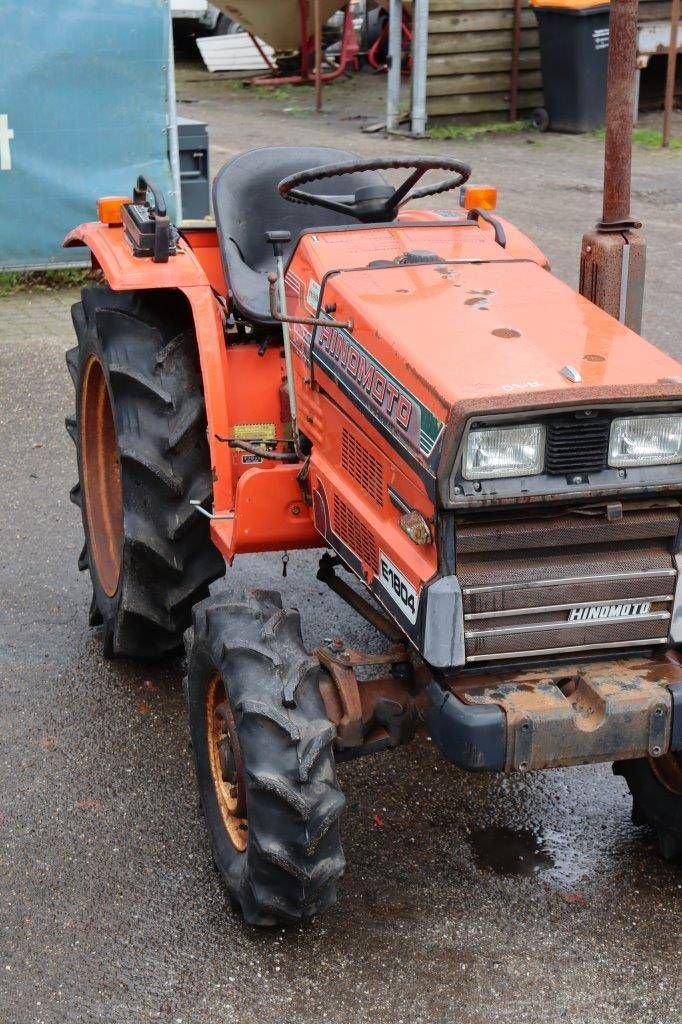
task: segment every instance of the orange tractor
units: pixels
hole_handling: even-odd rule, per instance
[[[446,758],[465,769],[516,772],[610,760],[632,790],[634,821],[655,828],[665,857],[682,853],[682,550],[682,366],[549,274],[547,260],[532,242],[494,212],[494,190],[464,187],[471,171],[453,159],[361,160],[337,150],[296,147],[247,151],[223,167],[213,187],[217,229],[177,231],[169,221],[162,196],[142,178],[131,197],[100,200],[98,222],[80,225],[64,244],[87,246],[106,283],[85,289],[72,314],[79,343],[66,356],[76,390],[76,413],[66,421],[77,448],[79,480],[71,495],[81,509],[86,541],[79,564],[92,578],[91,625],[101,628],[105,656],[157,658],[186,647],[189,719],[201,798],[216,861],[234,905],[255,925],[307,919],[332,904],[345,865],[338,829],[344,801],[334,762],[406,743],[422,721]],[[362,653],[336,638],[309,654],[302,644],[299,617],[274,591],[248,591],[237,601],[208,587],[240,553],[323,548],[318,577],[387,637],[385,653]],[[405,208],[411,200],[460,189],[448,212]],[[446,178],[424,184],[433,169]]]

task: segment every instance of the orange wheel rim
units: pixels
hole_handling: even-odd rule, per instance
[[[213,786],[224,827],[233,846],[241,853],[247,848],[248,830],[243,764],[235,722],[222,679],[216,674],[211,678],[207,691],[205,710],[209,765]]]
[[[650,763],[654,774],[660,783],[667,789],[676,796],[682,797],[682,757],[677,754],[670,753],[658,758],[651,758]]]
[[[99,582],[108,597],[113,597],[118,587],[121,569],[123,534],[123,502],[120,461],[112,407],[104,371],[98,359],[92,355],[85,364],[81,386],[80,417],[80,442],[82,483],[89,544],[89,551]]]

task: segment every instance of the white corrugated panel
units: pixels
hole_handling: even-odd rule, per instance
[[[208,7],[208,0],[171,0],[171,11],[174,18],[183,19],[202,19],[207,15]]]
[[[257,72],[268,70],[268,65],[259,52],[250,36],[246,32],[240,33],[197,38],[197,44],[205,64],[209,72],[221,71],[236,72]],[[274,51],[271,47],[259,40],[260,46],[270,59],[274,59]]]

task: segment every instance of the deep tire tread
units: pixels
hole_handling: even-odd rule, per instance
[[[72,307],[72,317],[79,344],[66,353],[67,365],[77,391],[85,356],[93,352],[104,366],[112,398],[123,480],[124,516],[124,545],[121,585],[114,599],[107,599],[93,575],[94,602],[104,628],[105,654],[160,658],[181,649],[183,632],[191,622],[191,606],[207,596],[209,584],[225,573],[225,562],[210,540],[208,520],[189,503],[191,497],[208,506],[212,497],[211,467],[206,438],[206,421],[193,325],[185,299],[174,291],[115,292],[103,284],[83,289],[81,301]],[[75,417],[67,417],[66,429],[79,447],[78,429]],[[82,509],[82,491],[78,483],[71,493],[71,500]]]
[[[203,805],[213,842],[214,855],[233,903],[239,906],[247,923],[270,926],[277,921],[300,922],[315,916],[335,901],[337,883],[346,867],[339,835],[339,821],[346,801],[336,782],[333,753],[334,727],[324,716],[324,706],[319,690],[322,668],[312,671],[311,660],[302,643],[298,613],[283,611],[278,594],[266,591],[247,591],[239,604],[231,602],[223,595],[213,595],[194,608],[194,627],[185,634],[189,647],[187,685],[191,727]],[[247,796],[249,839],[246,853],[238,854],[228,841],[215,802],[205,751],[204,698],[208,681],[218,671],[222,674],[233,709],[244,761]],[[282,699],[282,676],[300,678],[297,706],[286,708]]]
[[[665,860],[676,861],[682,859],[682,796],[674,794],[664,787],[652,770],[649,760],[644,758],[615,762],[613,766],[614,774],[623,776],[633,797],[632,812],[631,816],[634,826],[650,828],[655,834],[660,854]]]

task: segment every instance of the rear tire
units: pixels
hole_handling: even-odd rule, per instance
[[[206,420],[192,319],[183,297],[175,292],[115,292],[104,285],[83,289],[81,302],[71,308],[78,344],[65,355],[76,390],[76,414],[65,421],[77,450],[79,481],[71,493],[71,500],[81,508],[85,538],[78,568],[90,570],[93,590],[89,624],[103,627],[104,655],[157,658],[174,653],[181,647],[183,633],[191,621],[191,606],[208,594],[209,583],[225,573],[225,562],[210,540],[208,520],[189,503],[193,498],[208,506],[212,497],[211,465],[206,437]]]
[[[241,604],[230,603],[224,594],[215,595],[195,607],[194,628],[187,633],[188,671],[186,682],[190,727],[202,807],[211,838],[214,861],[224,881],[232,907],[241,911],[247,923],[263,926],[308,920],[335,903],[337,883],[345,868],[338,823],[346,801],[337,783],[332,745],[336,730],[327,717],[318,686],[323,672],[317,660],[306,654],[301,638],[299,613],[283,610],[279,593],[247,590]]]
[[[655,831],[660,852],[664,859],[674,861],[682,859],[682,754],[668,754],[656,759],[645,758],[616,762],[612,765],[614,773],[623,776],[633,797],[632,818],[634,825],[648,826]]]
[[[531,125],[534,130],[541,132],[546,132],[550,126],[550,120],[548,112],[545,108],[537,108],[533,110],[531,117]]]

